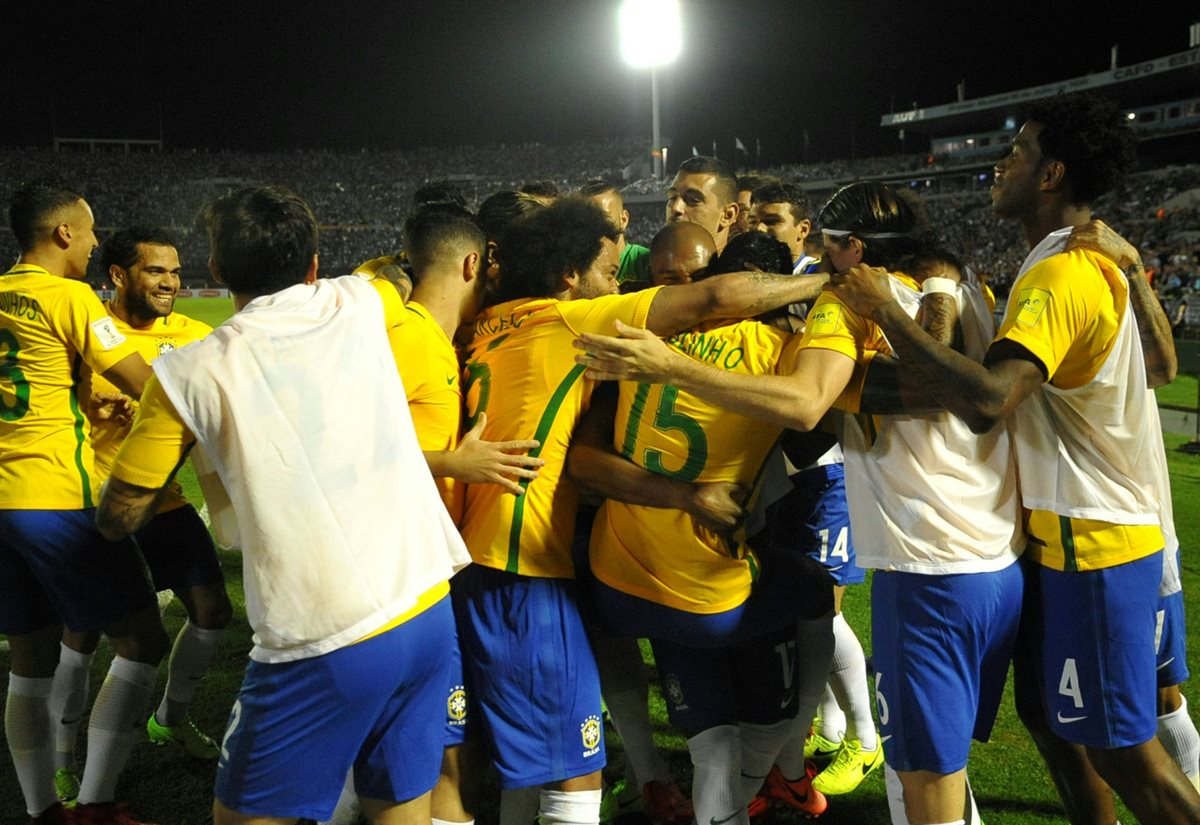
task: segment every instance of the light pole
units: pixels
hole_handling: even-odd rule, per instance
[[[651,80],[653,173],[656,180],[663,178],[663,151],[660,124],[660,114],[657,67],[673,61],[682,50],[680,0],[624,0],[617,15],[622,58],[630,66],[636,68],[649,68]]]

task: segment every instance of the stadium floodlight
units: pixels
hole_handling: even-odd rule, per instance
[[[621,54],[624,61],[633,68],[649,68],[651,75],[652,109],[652,152],[655,180],[661,180],[663,172],[663,148],[661,144],[659,99],[656,68],[676,59],[682,50],[681,15],[679,0],[624,0],[618,12],[618,27]]]

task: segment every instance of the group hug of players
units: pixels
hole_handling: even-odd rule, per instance
[[[980,822],[965,771],[971,739],[988,739],[1010,663],[1016,662],[1017,709],[1044,757],[1072,823],[1115,823],[1114,789],[1141,822],[1200,822],[1200,741],[1177,686],[1187,678],[1177,548],[1153,388],[1175,373],[1169,327],[1141,272],[1137,251],[1092,217],[1090,207],[1132,161],[1132,138],[1113,107],[1091,96],[1064,96],[1039,103],[996,168],[995,213],[1020,222],[1031,247],[997,331],[990,292],[956,256],[937,247],[912,200],[880,183],[850,184],[820,209],[820,260],[806,252],[813,219],[799,187],[761,180],[739,204],[739,181],[715,158],[685,161],[669,187],[665,224],[648,250],[626,242],[620,194],[600,182],[566,198],[497,192],[473,215],[444,191],[417,206],[405,226],[405,256],[373,258],[347,279],[315,280],[315,220],[298,196],[273,186],[237,191],[208,209],[213,271],[229,285],[240,313],[215,332],[172,311],[180,264],[169,235],[136,226],[107,239],[101,258],[117,294],[104,308],[80,282],[95,243],[90,211],[79,196],[36,186],[19,191],[10,214],[23,259],[0,280],[0,334],[6,346],[0,426],[0,561],[12,666],[4,725],[33,822],[135,822],[114,800],[118,775],[139,732],[219,762],[215,809],[218,823],[331,818],[348,773],[373,822],[472,822],[486,759],[500,777],[502,824],[598,822],[602,813],[603,697],[624,745],[630,800],[658,823],[744,823],[781,805],[814,817],[885,762],[892,822],[922,825]],[[217,539],[243,548],[255,651],[221,746],[195,729],[186,712],[231,612],[207,529],[170,480],[193,441]],[[686,735],[694,776],[688,801],[653,748],[638,638],[649,638],[671,723]],[[92,708],[83,776],[74,769],[74,730],[87,702],[87,672],[102,629],[118,653]],[[872,690],[861,646],[840,613],[842,591],[872,568]],[[187,608],[160,706],[144,719],[167,642],[152,590],[172,589]],[[415,432],[423,466],[391,456],[389,428]],[[378,370],[398,372],[407,410],[379,414],[389,383]],[[359,370],[342,392],[311,377]],[[366,699],[380,683],[393,685],[376,706]]]

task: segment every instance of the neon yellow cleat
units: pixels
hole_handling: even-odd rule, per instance
[[[157,745],[176,744],[182,746],[186,753],[193,758],[210,760],[217,759],[220,755],[220,748],[214,740],[199,730],[191,719],[187,718],[178,725],[168,726],[158,723],[153,713],[147,721],[146,728],[150,741]]]
[[[869,774],[884,764],[883,748],[879,744],[874,751],[863,751],[860,740],[847,738],[843,742],[837,754],[831,763],[812,780],[812,787],[827,795],[843,795],[854,791]]]

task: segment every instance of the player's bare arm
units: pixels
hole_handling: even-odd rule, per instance
[[[476,423],[463,437],[457,448],[451,451],[426,451],[424,455],[435,477],[449,477],[469,483],[495,483],[514,495],[521,495],[525,488],[520,482],[527,484],[538,477],[537,469],[544,465],[544,460],[527,454],[539,446],[537,440],[524,440],[500,442],[486,441],[481,438],[486,422],[486,413],[480,413]]]
[[[140,398],[146,381],[150,378],[152,371],[140,353],[132,353],[111,366],[108,370],[102,373],[103,377],[127,395],[133,398]]]
[[[145,525],[156,512],[167,488],[147,488],[131,484],[111,476],[104,484],[95,518],[97,528],[106,539],[114,541],[132,534]]]
[[[824,274],[790,276],[753,272],[718,275],[688,284],[666,287],[656,293],[648,313],[646,327],[657,335],[669,335],[688,329],[705,320],[750,318],[781,306],[814,300],[829,278]]]
[[[818,349],[801,349],[788,371],[779,375],[747,375],[733,373],[703,364],[674,351],[648,330],[640,330],[617,322],[618,337],[585,334],[575,341],[576,348],[583,351],[576,356],[576,363],[587,367],[587,377],[597,380],[631,380],[649,383],[670,383],[718,406],[781,426],[807,431],[814,428],[848,384],[853,373],[854,361],[841,353]]]
[[[1152,388],[1170,383],[1177,373],[1178,364],[1170,322],[1148,281],[1138,250],[1102,221],[1096,219],[1076,228],[1068,239],[1067,250],[1083,248],[1097,251],[1115,260],[1125,273],[1130,289],[1130,299],[1139,332],[1147,376],[1147,386]]]
[[[987,365],[982,365],[938,342],[901,308],[878,273],[868,267],[856,266],[846,273],[832,289],[852,311],[872,320],[880,326],[897,354],[900,369],[912,372],[915,380],[934,401],[966,422],[973,432],[982,433],[991,429],[1047,379],[1043,366],[1023,347],[1003,341],[993,345],[988,354]]]
[[[617,400],[613,398],[593,399],[593,405],[575,428],[567,461],[567,470],[570,477],[582,487],[605,498],[644,506],[685,511],[706,528],[718,532],[727,531],[737,526],[745,516],[742,504],[749,491],[741,485],[727,482],[689,483],[650,472],[619,455],[610,447]]]

